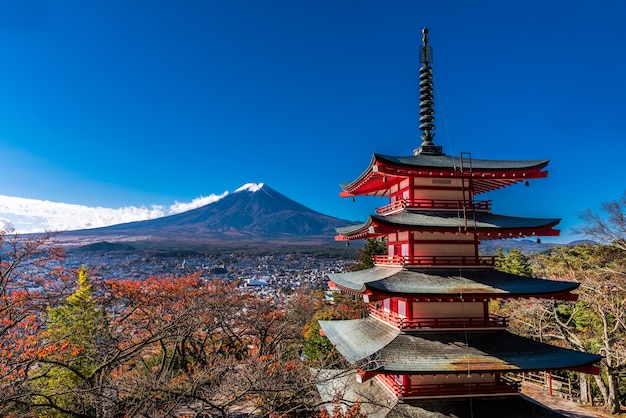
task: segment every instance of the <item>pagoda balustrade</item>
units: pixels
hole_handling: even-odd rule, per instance
[[[399,398],[436,397],[466,396],[492,394],[514,394],[520,392],[521,388],[520,383],[516,381],[500,375],[495,382],[459,383],[451,383],[450,380],[455,379],[454,375],[447,378],[443,375],[441,379],[447,382],[440,384],[417,384],[403,385],[399,383],[393,375],[388,375],[380,374],[376,376]]]
[[[463,210],[463,209],[475,211],[488,212],[491,210],[491,200],[472,201],[454,200],[413,199],[401,199],[375,210],[378,215],[386,215],[406,209],[447,210]]]
[[[434,318],[408,318],[399,316],[397,313],[378,308],[370,304],[368,307],[370,316],[383,321],[402,330],[428,329],[439,328],[449,329],[462,328],[506,328],[508,325],[508,318],[506,317],[491,315],[486,318],[482,317],[456,317]]]
[[[376,255],[372,257],[374,264],[378,267],[390,266],[393,267],[435,267],[447,266],[484,267],[493,267],[495,264],[495,256],[428,256]]]

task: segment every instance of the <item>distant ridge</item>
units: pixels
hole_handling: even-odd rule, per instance
[[[136,250],[136,248],[128,244],[120,243],[111,243],[106,241],[102,241],[91,244],[89,244],[79,247],[78,249],[83,252],[132,252]]]
[[[263,183],[248,183],[217,201],[189,211],[156,219],[133,222],[98,228],[63,232],[58,236],[61,243],[83,245],[100,241],[115,242],[161,242],[231,244],[238,243],[264,245],[270,243],[293,244],[291,245],[309,244],[334,243],[335,228],[355,223],[319,213],[287,197]]]
[[[481,242],[480,247],[481,252],[485,254],[495,254],[498,248],[500,248],[505,252],[507,252],[514,248],[518,249],[525,254],[533,254],[545,251],[558,246],[566,246],[570,247],[583,244],[588,244],[593,245],[598,243],[590,240],[578,240],[565,244],[561,244],[545,242],[539,242],[534,240],[524,239],[519,240],[503,240],[485,241]]]

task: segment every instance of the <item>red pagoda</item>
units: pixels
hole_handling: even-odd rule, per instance
[[[374,267],[366,270],[329,275],[331,288],[362,297],[369,306],[369,317],[355,320],[337,321],[320,321],[322,332],[345,358],[358,368],[357,385],[374,381],[399,401],[458,398],[516,396],[520,390],[518,382],[508,377],[511,373],[568,370],[595,373],[600,356],[552,346],[515,335],[507,331],[507,318],[489,314],[489,300],[504,298],[545,298],[561,300],[576,300],[578,283],[546,280],[503,273],[494,269],[494,257],[479,255],[480,241],[524,237],[557,236],[559,219],[527,218],[493,214],[490,200],[475,200],[477,195],[518,183],[546,177],[548,160],[481,160],[464,153],[457,157],[445,155],[441,146],[434,145],[434,112],[431,52],[428,42],[428,31],[424,28],[421,52],[419,117],[422,143],[410,156],[391,156],[375,154],[366,170],[354,181],[341,185],[343,198],[361,195],[389,197],[390,203],[380,208],[364,223],[337,229],[337,240],[377,239],[386,241],[388,254],[374,257]]]

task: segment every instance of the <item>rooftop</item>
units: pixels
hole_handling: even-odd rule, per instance
[[[484,296],[493,297],[546,296],[567,293],[577,288],[580,284],[572,282],[540,279],[536,278],[505,273],[491,268],[474,268],[454,269],[428,268],[418,269],[375,267],[369,269],[343,273],[329,274],[328,278],[337,285],[351,291],[362,293],[367,290],[389,294],[421,296]]]
[[[602,356],[557,347],[521,337],[504,330],[470,331],[434,331],[402,332],[372,318],[337,321],[319,321],[324,333],[346,359],[352,363],[361,362],[367,363],[367,367],[380,372],[399,373],[432,374],[485,373],[526,372],[524,371],[574,369],[592,365],[600,360]]]

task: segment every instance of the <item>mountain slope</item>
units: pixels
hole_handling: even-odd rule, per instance
[[[94,229],[65,232],[61,234],[61,241],[80,237],[105,238],[109,241],[120,241],[150,239],[150,240],[203,241],[213,242],[220,241],[244,241],[248,243],[274,241],[297,243],[303,241],[332,242],[336,227],[349,225],[353,223],[316,212],[290,199],[273,189],[263,184],[249,184],[213,203],[182,213],[151,220],[140,221]]]

